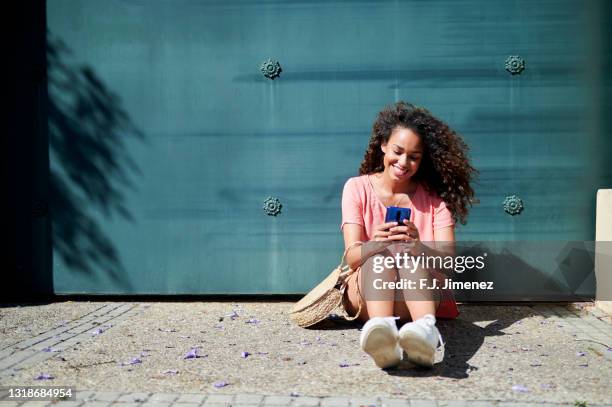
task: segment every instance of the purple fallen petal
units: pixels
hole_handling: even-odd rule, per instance
[[[35,377],[34,381],[35,380],[52,380],[55,378],[49,374],[41,372],[39,376]]]
[[[530,366],[535,367],[541,366],[543,365],[539,362],[533,362],[535,363],[531,363]]]
[[[231,313],[224,316],[229,317],[233,320],[234,320],[234,319],[239,317],[238,312],[237,314],[236,310],[233,310],[232,313]]]
[[[162,374],[175,375],[179,373],[179,371],[177,370],[167,370],[161,373],[164,373]]]
[[[221,382],[216,382],[213,384],[215,388],[221,388],[229,385],[229,383],[224,381],[219,381]]]
[[[519,384],[517,385],[512,386],[512,390],[518,392],[525,393],[529,391],[524,385]]]
[[[551,384],[543,383],[544,384],[540,384],[540,388],[545,389],[553,388],[552,387],[552,385]]]
[[[198,351],[199,347],[194,347],[188,352],[187,352],[183,358],[184,359],[191,359],[200,357],[202,356],[198,355]]]
[[[96,329],[91,332],[92,336],[99,335],[104,332],[104,330],[100,328],[98,328]]]
[[[243,358],[247,358],[250,354],[251,356],[251,353],[244,351],[241,353],[241,357]]]
[[[584,356],[587,354],[584,352],[580,351],[576,353],[576,356],[582,357],[580,356]]]
[[[127,363],[123,365],[130,365],[141,364],[142,362],[142,360],[136,357],[134,358],[133,358]]]
[[[42,349],[43,352],[61,352],[61,350],[55,349],[51,347],[47,347]]]
[[[299,397],[300,395],[299,393],[292,391],[290,394],[291,397]]]
[[[245,323],[254,324],[258,324],[260,321],[254,318],[250,318],[250,319],[245,322]]]
[[[341,362],[339,365],[339,367],[343,368],[345,367],[349,367],[349,364],[346,362]]]

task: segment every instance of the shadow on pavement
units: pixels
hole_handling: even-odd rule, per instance
[[[513,313],[491,315],[491,322],[483,328],[475,323],[487,319],[480,314],[476,317],[473,312],[465,312],[464,306],[459,318],[453,320],[437,319],[437,326],[445,343],[443,360],[435,364],[432,370],[413,365],[409,362],[403,362],[396,368],[384,370],[390,375],[409,377],[431,377],[435,376],[458,379],[464,379],[469,377],[471,371],[479,370],[478,366],[468,363],[479,350],[487,337],[507,335],[502,331],[522,319],[540,314],[532,312],[525,308],[525,312],[519,318]],[[317,324],[310,328],[317,330],[343,330],[360,329],[364,323],[348,321],[340,317],[332,317]],[[474,306],[467,309],[473,309],[479,306]]]

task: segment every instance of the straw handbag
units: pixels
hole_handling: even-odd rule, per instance
[[[340,263],[326,278],[315,287],[305,296],[295,304],[290,312],[290,317],[298,326],[306,328],[311,326],[327,318],[331,312],[343,303],[343,297],[346,289],[348,277],[360,269],[352,270],[345,262],[346,255],[349,249],[362,244],[362,242],[354,242],[345,250]],[[355,319],[361,314],[362,304],[361,294],[359,294],[359,308],[355,316],[351,316],[346,315],[345,319],[350,321]],[[359,292],[359,286],[357,283],[357,289]]]

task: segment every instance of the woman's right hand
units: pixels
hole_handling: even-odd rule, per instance
[[[374,228],[374,232],[372,236],[372,240],[377,241],[389,241],[388,237],[394,234],[389,229],[398,225],[398,222],[387,222],[382,224],[378,225]]]

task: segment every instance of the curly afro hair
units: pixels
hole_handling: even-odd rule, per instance
[[[474,195],[470,182],[478,173],[476,169],[471,166],[468,156],[468,146],[459,135],[446,124],[434,116],[426,109],[401,101],[384,108],[378,115],[373,125],[371,138],[359,171],[360,175],[376,173],[384,170],[383,155],[381,145],[387,143],[395,127],[402,127],[414,131],[421,139],[424,146],[424,153],[418,170],[413,179],[419,180],[427,190],[436,192],[445,202],[455,221],[466,225],[468,211]]]

